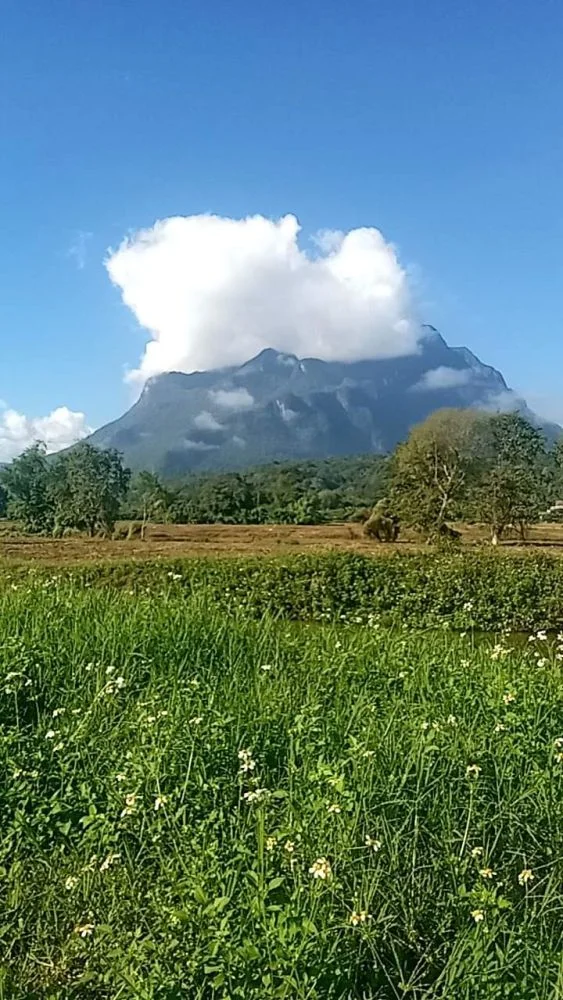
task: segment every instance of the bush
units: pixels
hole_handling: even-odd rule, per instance
[[[79,584],[98,587],[121,586],[141,592],[177,588],[191,594],[207,595],[227,612],[242,610],[259,618],[267,613],[292,620],[333,621],[343,619],[366,621],[375,616],[389,622],[407,623],[417,627],[436,627],[527,630],[537,628],[560,629],[563,625],[563,559],[545,555],[501,555],[493,552],[393,554],[378,558],[349,554],[298,555],[282,558],[230,558],[147,561],[91,565],[56,571]],[[4,585],[12,586],[15,578],[52,578],[53,570],[21,569],[3,577]]]

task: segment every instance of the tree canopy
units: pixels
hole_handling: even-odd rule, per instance
[[[526,526],[538,519],[548,501],[551,473],[547,460],[546,443],[543,434],[517,413],[494,414],[482,425],[480,437],[480,475],[469,498],[469,507],[477,520],[490,525],[492,542],[496,545],[509,524],[517,524],[524,538]]]
[[[1,472],[2,485],[8,498],[7,513],[16,520],[21,522],[26,531],[35,532],[50,530],[53,524],[53,509],[49,492],[49,469],[47,461],[45,444],[38,442],[25,451]]]
[[[37,443],[25,451],[2,472],[2,482],[8,497],[8,513],[31,532],[51,531],[61,533],[68,528],[87,531],[91,536],[98,530],[111,533],[119,514],[127,490],[130,474],[124,467],[120,455],[112,450],[99,450],[86,443],[81,443],[62,455],[48,460],[44,445]]]
[[[478,467],[480,431],[485,418],[479,412],[472,410],[443,409],[434,413],[422,423],[413,428],[406,442],[398,446],[391,462],[391,497],[400,516],[406,523],[427,531],[439,531],[446,519],[455,516]]]

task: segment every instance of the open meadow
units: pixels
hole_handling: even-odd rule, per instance
[[[108,999],[387,1000],[403,996],[419,1000],[525,1000],[563,997],[563,640],[540,630],[534,637],[477,633],[469,595],[461,610],[469,624],[462,632],[415,625],[423,611],[413,605],[409,625],[365,612],[376,593],[368,594],[360,612],[333,610],[280,616],[244,604],[227,582],[214,589],[207,577],[189,588],[190,563],[130,579],[44,572],[3,578],[0,588],[0,725],[3,782],[0,786],[0,998]],[[354,567],[342,562],[338,567],[343,592]]]
[[[88,537],[82,533],[59,540],[47,535],[31,535],[18,532],[9,522],[4,522],[0,535],[0,563],[77,564],[91,562],[226,555],[272,555],[336,551],[375,555],[426,550],[428,546],[413,532],[405,528],[398,541],[392,544],[380,543],[365,536],[362,525],[351,523],[311,525],[236,525],[220,524],[182,525],[148,524],[145,542],[138,538],[116,541]],[[508,535],[499,547],[499,551],[547,551],[555,555],[563,554],[563,524],[537,524],[528,528],[526,544],[522,543],[516,534]],[[462,548],[489,547],[489,534],[486,526],[455,524],[460,533]]]

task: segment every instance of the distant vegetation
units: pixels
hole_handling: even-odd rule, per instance
[[[365,522],[367,535],[382,541],[396,541],[402,525],[416,529],[424,539],[453,543],[457,534],[448,522],[463,521],[489,525],[491,542],[496,545],[510,527],[524,538],[529,525],[541,518],[563,494],[563,447],[560,442],[549,445],[541,432],[517,413],[488,415],[477,410],[438,410],[412,430],[407,440],[388,457],[368,456],[327,459],[286,464],[276,463],[240,472],[204,474],[166,483],[147,470],[132,477],[117,452],[82,443],[62,455],[49,458],[40,443],[29,449],[1,472],[0,511],[17,520],[26,531],[61,535],[73,531],[112,537],[118,519],[138,523],[133,533],[143,538],[149,522],[213,524],[316,524],[353,520]]]

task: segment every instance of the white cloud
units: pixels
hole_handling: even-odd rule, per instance
[[[480,408],[492,412],[512,412],[518,410],[524,402],[516,393],[508,389],[489,393],[485,400],[480,404]]]
[[[285,423],[290,423],[298,418],[299,414],[294,410],[287,406],[281,401],[276,401],[281,416]]]
[[[91,432],[83,413],[71,411],[65,405],[52,411],[48,416],[35,418],[26,416],[10,408],[3,408],[0,414],[0,461],[10,461],[38,439],[46,443],[48,453],[56,452],[71,445]]]
[[[458,369],[445,366],[440,366],[434,369],[426,370],[419,382],[413,387],[418,391],[430,391],[460,387],[469,383],[472,377],[472,372],[468,369]]]
[[[207,451],[215,449],[219,447],[218,445],[214,444],[207,443],[202,441],[197,441],[189,439],[184,440],[184,445],[187,449],[197,451]]]
[[[194,425],[200,429],[205,430],[221,430],[222,426],[210,412],[206,411],[203,411],[197,415],[194,420]]]
[[[243,410],[250,409],[254,404],[254,400],[252,396],[246,388],[242,388],[231,390],[210,390],[208,394],[214,404],[224,409],[237,410]]]
[[[299,222],[290,214],[276,221],[258,215],[241,220],[204,215],[167,218],[136,234],[107,256],[106,265],[111,280],[121,291],[123,300],[151,335],[138,369],[130,373],[128,378],[142,382],[152,375],[171,370],[189,371],[243,362],[267,346],[299,355],[345,360],[373,357],[390,357],[413,353],[417,348],[419,325],[413,309],[406,271],[399,264],[395,250],[375,228],[360,228],[346,232],[323,231],[314,237],[312,253],[298,246]]]

